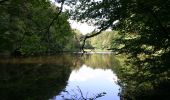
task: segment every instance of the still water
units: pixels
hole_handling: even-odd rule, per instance
[[[0,59],[1,66],[0,75],[1,80],[0,81],[0,100],[9,100],[13,99],[20,100],[86,100],[120,100],[119,93],[121,87],[117,84],[118,78],[116,74],[114,69],[118,66],[117,62],[112,54],[89,54],[81,56],[82,55],[66,55],[62,55],[43,57],[16,58]]]
[[[58,100],[62,100],[64,98],[61,96],[65,96],[65,98],[85,98],[93,98],[100,93],[104,93],[105,95],[100,98],[97,99],[100,100],[119,100],[118,93],[119,93],[119,89],[120,87],[116,84],[117,80],[117,76],[113,72],[111,69],[106,69],[96,68],[94,69],[89,66],[85,65],[82,65],[79,70],[72,70],[72,71],[69,78],[68,83],[65,89],[69,93],[65,92],[61,92],[60,95],[59,95],[52,99]],[[82,96],[81,94],[78,89],[81,89],[82,93]],[[74,97],[75,96],[77,97]]]

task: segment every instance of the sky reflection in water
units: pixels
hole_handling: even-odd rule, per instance
[[[78,98],[79,97],[81,93],[79,92],[78,91],[78,87],[80,88],[83,94],[83,96],[89,98],[89,97],[93,97],[99,93],[106,92],[106,95],[102,97],[97,99],[98,100],[120,100],[119,96],[118,95],[120,87],[120,86],[116,84],[117,78],[116,74],[110,69],[92,69],[90,66],[84,65],[83,64],[79,70],[74,70],[72,71],[68,81],[68,85],[66,86],[65,90],[69,92],[69,94],[65,92],[61,92],[60,95],[57,96],[52,99],[57,100],[62,100],[62,99],[61,95],[65,95],[63,96],[66,98],[70,98],[71,96],[76,94]]]

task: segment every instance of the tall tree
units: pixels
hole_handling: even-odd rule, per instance
[[[62,12],[62,9],[61,9],[53,4],[48,0],[30,0],[32,1],[24,0],[8,0],[3,2],[3,5],[0,5],[0,22],[1,20],[0,27],[0,36],[1,34],[0,40],[1,44],[0,45],[0,49],[1,53],[6,52],[8,52],[14,54],[26,55],[30,55],[38,53],[54,52],[62,51],[65,49],[65,45],[69,43],[64,42],[64,40],[66,40],[70,41],[73,37],[73,33],[69,24],[68,20],[69,16],[68,12]]]
[[[133,74],[127,74],[124,76],[129,76],[129,79],[135,79],[134,75],[139,76],[138,79],[136,79],[140,84],[150,81],[154,89],[158,89],[163,83],[164,85],[170,82],[169,78],[170,78],[169,60],[170,56],[170,24],[169,26],[170,20],[170,1],[168,0],[110,0],[102,0],[98,1],[92,0],[74,0],[73,5],[76,4],[76,8],[73,11],[73,19],[84,21],[97,26],[99,32],[89,35],[85,36],[84,42],[88,38],[90,38],[99,34],[104,30],[108,28],[111,28],[115,30],[118,30],[120,35],[119,39],[113,41],[121,45],[121,48],[114,48],[115,51],[129,55],[128,62],[133,65],[132,69],[135,70]],[[161,93],[166,96],[163,97],[167,97],[167,93],[163,92]],[[114,25],[115,21],[120,22]],[[125,73],[127,68],[124,67]],[[135,93],[134,89],[131,93]],[[143,80],[138,80],[140,78]],[[137,87],[139,86],[135,85],[137,89]],[[138,100],[141,98],[139,96]]]

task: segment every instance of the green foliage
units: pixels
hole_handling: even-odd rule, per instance
[[[79,4],[75,6],[78,8],[74,10],[73,17],[78,20],[83,20],[98,26],[98,29],[103,29],[111,27],[112,28],[119,31],[117,39],[113,39],[112,49],[116,52],[122,54],[126,54],[128,58],[123,68],[122,66],[122,82],[124,82],[125,86],[123,93],[126,99],[135,100],[145,100],[156,99],[160,98],[161,99],[165,99],[170,98],[168,92],[169,88],[168,84],[170,81],[170,72],[169,68],[170,54],[170,19],[169,21],[170,15],[170,1],[168,0],[117,0],[110,0],[96,1],[96,2],[88,0],[79,0]],[[120,22],[116,24],[112,24],[116,21]],[[160,91],[162,92],[159,95],[156,93]],[[124,77],[129,77],[127,78],[123,78]],[[146,93],[150,92],[150,94]]]
[[[73,44],[68,41],[71,41],[74,37],[73,38],[74,34],[71,29],[68,21],[67,21],[69,17],[67,12],[63,12],[58,16],[60,17],[53,22],[55,23],[50,26],[51,22],[55,17],[58,14],[59,8],[52,4],[47,0],[38,0],[40,1],[34,0],[29,1],[21,0],[8,0],[2,4],[0,4],[0,22],[1,20],[0,27],[0,43],[1,41],[0,47],[0,51],[1,53],[6,52],[8,52],[15,55],[16,51],[21,54],[23,55],[27,55],[40,54],[49,52],[53,53],[58,52],[65,50],[67,44],[67,50],[73,48],[75,47],[69,46]],[[50,27],[49,32],[50,33],[47,32],[49,25]]]
[[[18,97],[23,100],[38,100],[36,99],[44,100],[53,99],[57,97],[61,97],[64,99],[73,99],[77,100],[76,96],[82,100],[84,99],[89,100],[94,100],[106,95],[106,92],[95,93],[95,95],[89,93],[89,95],[86,95],[87,92],[83,91],[81,93],[81,89],[72,87],[70,91],[66,88],[69,77],[70,76],[72,71],[76,71],[80,69],[83,65],[85,65],[89,66],[94,69],[98,69],[109,70],[117,66],[114,57],[114,55],[110,54],[88,54],[81,56],[82,55],[72,54],[63,54],[65,55],[60,54],[62,55],[46,56],[40,56],[42,57],[37,56],[31,57],[8,58],[2,59],[4,58],[0,58],[0,79],[1,77],[0,84],[0,99],[10,100],[11,99],[18,99]],[[73,93],[74,97],[71,97]]]
[[[83,36],[81,32],[78,30],[74,29],[73,32],[75,33],[74,36],[73,41],[72,39],[73,43],[74,46],[72,47],[74,47],[76,51],[80,51],[81,46],[82,42],[83,41],[81,41]]]
[[[20,50],[22,55],[32,55],[36,53],[40,53],[39,54],[46,50],[45,46],[41,45],[41,41],[40,37],[36,36],[37,35],[33,35],[30,37],[28,36],[24,38],[23,42],[22,42]]]
[[[96,49],[106,50],[111,49],[113,39],[116,37],[114,36],[118,33],[115,31],[105,31],[100,34],[94,37],[87,40],[86,43],[85,48],[87,48],[87,43],[90,50],[91,47],[91,49],[95,48]]]

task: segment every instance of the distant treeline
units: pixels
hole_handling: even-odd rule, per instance
[[[115,38],[116,40],[119,36],[120,38],[120,36],[117,31],[103,31],[102,33],[94,37],[87,39],[85,47],[86,49],[90,49],[103,50],[112,50],[113,47],[117,47],[117,45],[115,43]]]

